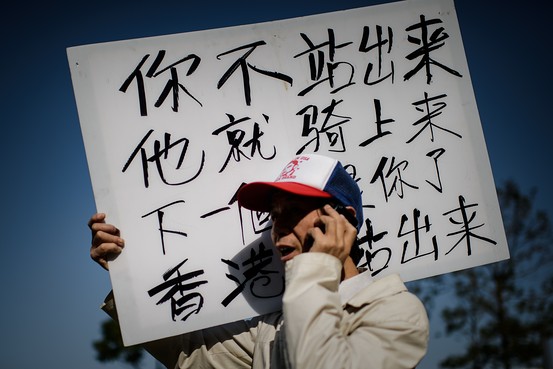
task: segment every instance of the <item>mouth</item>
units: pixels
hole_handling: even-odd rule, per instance
[[[277,248],[281,256],[281,261],[285,262],[286,261],[290,259],[294,256],[293,254],[296,250],[294,247],[282,245],[283,246],[277,246]]]
[[[280,255],[284,257],[286,256],[293,252],[295,249],[293,247],[287,246],[281,246],[280,248],[279,246],[279,252],[282,254]]]

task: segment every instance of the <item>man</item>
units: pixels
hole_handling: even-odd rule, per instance
[[[248,320],[236,322],[146,344],[145,348],[169,368],[292,368],[296,369],[325,368],[414,368],[425,354],[428,340],[428,322],[424,308],[419,300],[407,290],[396,274],[373,281],[368,273],[359,273],[356,267],[357,260],[356,235],[363,221],[361,195],[358,186],[337,160],[319,155],[303,155],[292,159],[274,182],[253,182],[243,187],[238,194],[239,205],[249,209],[270,212],[273,223],[271,237],[285,264],[286,285],[282,311]],[[116,227],[105,223],[105,215],[97,214],[88,222],[93,234],[91,253],[92,258],[107,269],[107,260],[121,252],[123,242]],[[113,302],[109,300],[106,310],[115,316]]]

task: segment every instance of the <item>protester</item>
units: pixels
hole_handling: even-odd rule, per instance
[[[282,311],[143,344],[145,348],[168,368],[231,368],[275,369],[279,368],[311,369],[362,368],[381,369],[414,368],[425,354],[428,340],[428,321],[424,307],[414,295],[408,292],[397,274],[373,280],[368,271],[360,273],[356,266],[360,255],[356,237],[363,220],[362,203],[359,187],[339,162],[331,158],[312,154],[299,156],[288,163],[274,182],[252,182],[239,190],[238,203],[247,209],[270,212],[272,222],[271,237],[285,264],[285,288]],[[96,214],[88,221],[92,234],[91,258],[107,269],[109,260],[116,257],[123,250],[124,242],[117,227],[105,222],[105,214]],[[117,318],[113,300],[110,296],[103,307],[112,317]]]

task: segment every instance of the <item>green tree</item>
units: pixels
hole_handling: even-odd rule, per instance
[[[124,362],[130,365],[134,368],[139,368],[141,362],[143,357],[144,351],[140,346],[136,346],[124,347],[118,323],[112,319],[106,319],[102,324],[101,328],[102,338],[93,342],[93,346],[96,352],[96,359],[101,362],[107,362],[119,360]]]
[[[445,323],[445,332],[449,335],[455,334],[467,337],[467,344],[462,354],[448,356],[440,365],[444,368],[469,368],[476,369],[493,368],[544,367],[545,343],[552,337],[553,297],[553,273],[550,266],[553,254],[553,246],[551,228],[547,214],[534,208],[535,189],[524,195],[513,182],[509,181],[502,187],[497,190],[511,257],[507,260],[461,271],[445,276],[445,284],[451,287],[456,297],[453,305],[442,310],[442,317]]]

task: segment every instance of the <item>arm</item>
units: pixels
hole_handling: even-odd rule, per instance
[[[299,256],[286,266],[286,290],[283,301],[284,323],[289,358],[293,368],[309,369],[316,368],[372,368],[376,369],[393,368],[414,368],[426,352],[428,332],[428,322],[424,308],[418,299],[408,292],[397,276],[393,275],[374,282],[360,291],[342,308],[338,288],[341,266],[338,260],[327,255],[307,253]]]
[[[240,321],[198,331],[166,338],[141,344],[141,346],[159,361],[168,368],[193,368],[197,367],[219,369],[251,369],[255,340],[258,328],[262,326],[269,330],[275,329],[277,320],[273,321],[257,318],[246,321]],[[106,223],[106,214],[98,213],[90,218],[88,225],[92,233],[90,252],[91,258],[108,271],[108,261],[115,259],[123,250],[125,241],[121,238],[119,229],[113,225]],[[118,319],[115,301],[112,292],[105,299],[102,309],[114,320]]]
[[[106,215],[103,213],[96,213],[88,220],[88,226],[91,231],[91,239],[90,254],[91,258],[105,270],[109,270],[108,261],[115,259],[123,251],[124,245],[124,241],[121,237],[121,232],[116,226],[106,223]],[[178,358],[180,344],[178,336],[170,338],[146,343],[142,345],[148,352],[168,368],[174,368]],[[113,320],[118,320],[116,307],[113,292],[110,292],[104,301],[102,308]]]
[[[251,369],[254,349],[254,345],[258,329],[273,329],[271,317],[265,321],[259,317],[247,321],[241,320],[214,327],[160,339],[140,344],[143,348],[168,369],[185,368],[238,369]],[[117,321],[117,312],[112,292],[105,299],[101,309]],[[267,352],[270,350],[267,345]]]

